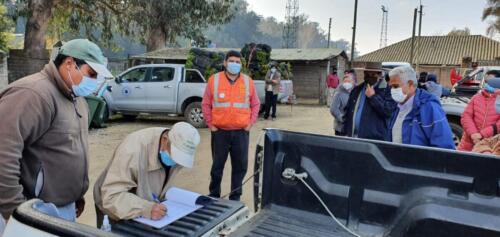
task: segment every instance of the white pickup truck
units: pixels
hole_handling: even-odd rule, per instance
[[[104,98],[107,104],[109,114],[121,113],[126,119],[133,119],[142,113],[153,114],[158,114],[179,115],[184,116],[187,121],[196,127],[204,127],[205,123],[201,109],[201,102],[206,85],[206,81],[199,71],[194,69],[186,69],[183,64],[147,64],[130,68],[117,76],[115,80],[109,83],[109,92],[104,94]],[[287,102],[289,97],[293,92],[292,80],[282,80],[280,94],[277,101],[283,102]],[[265,94],[265,85],[264,81],[259,81],[254,81],[256,89],[262,104],[264,104]]]

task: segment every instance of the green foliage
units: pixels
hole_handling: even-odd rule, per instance
[[[185,66],[188,69],[192,69],[194,65],[193,62],[195,60],[195,56],[193,52],[189,52],[187,58]]]
[[[488,22],[489,26],[487,29],[487,33],[491,35],[500,32],[500,0],[487,0],[487,4],[484,10],[483,11],[482,20],[484,21],[490,19],[492,19]]]
[[[8,50],[8,44],[10,40],[12,40],[13,37],[11,33],[13,30],[13,23],[9,17],[7,15],[7,10],[5,6],[1,5],[0,6],[0,50],[7,52]]]
[[[447,35],[450,36],[468,36],[472,33],[470,33],[470,29],[467,27],[463,28],[465,29],[460,29],[452,28],[454,29],[450,31]]]
[[[293,76],[292,71],[292,67],[290,63],[282,62],[278,65],[278,70],[280,71],[282,79],[287,80],[291,79]]]

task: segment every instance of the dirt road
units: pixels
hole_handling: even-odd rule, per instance
[[[177,121],[164,118],[140,118],[133,122],[128,122],[121,120],[112,121],[106,129],[90,130],[90,157],[89,176],[91,185],[85,197],[86,201],[86,205],[85,212],[77,221],[88,225],[95,226],[95,212],[92,192],[94,183],[105,167],[112,156],[114,149],[126,135],[140,129],[155,126],[168,127]],[[254,159],[254,155],[256,143],[261,130],[268,127],[297,131],[329,135],[333,135],[333,124],[332,117],[329,113],[328,108],[324,106],[293,106],[292,110],[290,106],[278,106],[278,120],[274,121],[259,121],[252,129],[250,136],[249,165],[246,179],[252,175]],[[203,194],[208,194],[208,187],[210,179],[210,170],[212,162],[211,158],[210,141],[210,132],[206,129],[200,129],[201,141],[193,169],[184,169],[180,173],[174,180],[174,184],[179,187],[188,189]],[[253,209],[253,200],[252,179],[244,186],[242,200],[250,209]],[[230,184],[230,162],[228,161],[224,172],[224,176],[222,184],[222,195],[226,194],[229,190]]]

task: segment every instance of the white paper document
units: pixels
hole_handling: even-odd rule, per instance
[[[163,227],[203,207],[202,205],[197,205],[196,203],[197,199],[201,196],[200,194],[178,188],[172,186],[166,193],[166,200],[161,203],[167,207],[167,215],[159,220],[153,220],[146,218],[140,217],[133,220],[153,227],[158,229]]]

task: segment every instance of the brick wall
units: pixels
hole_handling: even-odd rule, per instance
[[[0,91],[5,87],[7,86],[8,82],[8,77],[7,58],[7,54],[0,51]]]
[[[319,104],[326,104],[326,83],[328,60],[322,61],[306,62],[308,61],[291,62],[292,66],[294,90],[295,93],[298,98],[311,99],[318,99]],[[341,57],[336,57],[330,61],[330,67],[337,67],[338,71],[338,76],[342,78],[344,69],[346,68],[346,60]]]
[[[8,79],[9,83],[31,74],[38,72],[43,68],[43,66],[49,62],[49,50],[45,56],[46,57],[38,58],[29,58],[25,57],[22,50],[9,50],[8,69],[9,67],[8,75]]]

